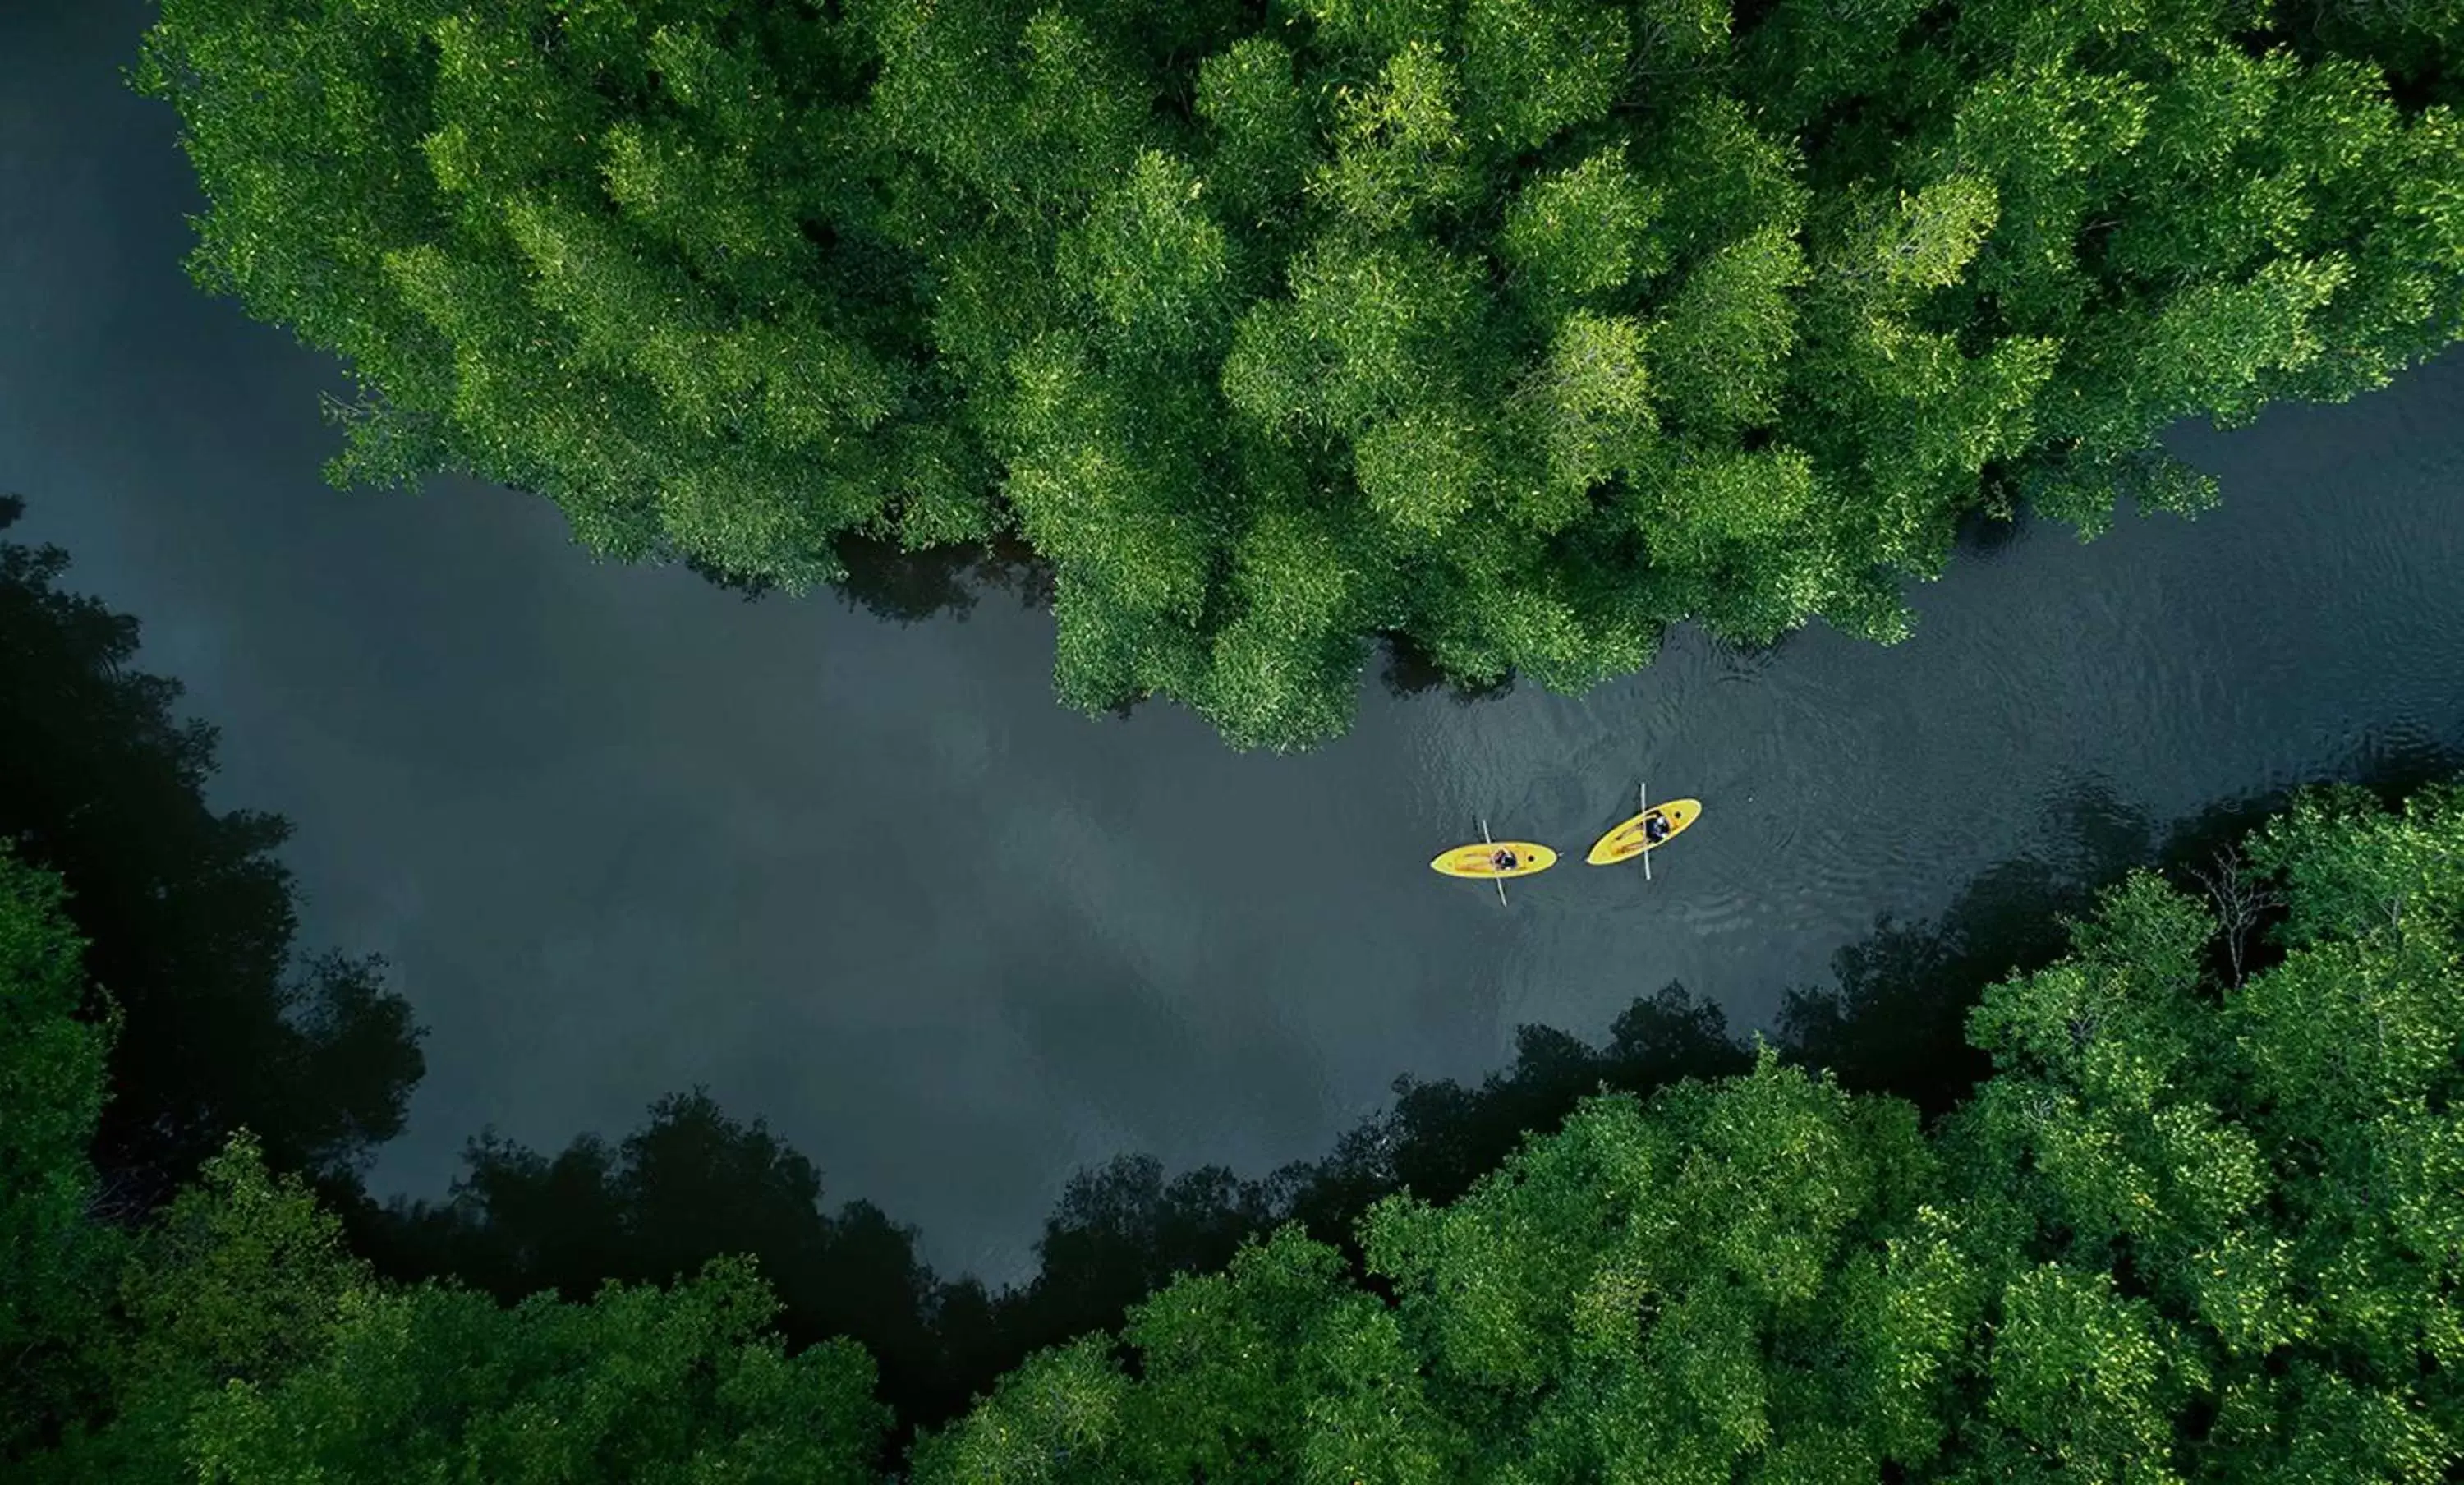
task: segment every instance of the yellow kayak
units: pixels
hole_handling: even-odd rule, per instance
[[[1473,844],[1452,849],[1435,858],[1430,864],[1436,872],[1461,877],[1514,877],[1536,874],[1554,865],[1558,854],[1549,847],[1528,842],[1505,841],[1492,843]],[[1502,869],[1494,860],[1499,852],[1512,852],[1516,865]]]
[[[1607,865],[1628,860],[1656,847],[1646,839],[1645,823],[1656,816],[1665,819],[1669,829],[1657,844],[1661,846],[1690,826],[1701,814],[1702,808],[1699,800],[1682,799],[1653,807],[1612,829],[1595,843],[1586,857],[1588,865]]]

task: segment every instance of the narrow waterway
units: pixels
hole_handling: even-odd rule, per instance
[[[166,111],[119,81],[152,8],[117,0],[0,14],[0,485],[32,502],[17,539],[60,541],[77,559],[69,583],[145,621],[145,665],[187,681],[191,709],[224,730],[216,802],[293,818],[309,944],[385,953],[431,1035],[410,1127],[372,1173],[377,1189],[437,1193],[482,1124],[540,1146],[632,1127],[654,1097],[703,1083],[735,1114],[761,1116],[824,1167],[833,1198],[865,1197],[920,1227],[935,1265],[1011,1277],[1068,1170],[1127,1149],[1254,1170],[1310,1155],[1381,1100],[1395,1074],[1473,1075],[1504,1059],[1519,1021],[1596,1035],[1630,999],[1677,978],[1753,1028],[1883,912],[1926,916],[1996,861],[2068,849],[2064,810],[2087,787],[2159,820],[2422,744],[2464,743],[2464,355],[2343,408],[2283,408],[2241,432],[2177,432],[2174,449],[2223,478],[2225,507],[2194,522],[2132,520],[2085,547],[2058,527],[2023,531],[1918,591],[1918,636],[1887,651],[1815,629],[1750,658],[1679,632],[1652,670],[1584,698],[1389,696],[1372,672],[1354,735],[1305,758],[1237,756],[1175,709],[1092,721],[1051,701],[1049,620],[994,594],[968,616],[897,627],[822,597],[745,604],[687,575],[592,564],[543,501],[450,479],[419,497],[328,491],[317,467],[339,444],[316,407],[339,368],[185,281],[186,212],[202,210]],[[1654,869],[1588,870],[1580,853],[1630,806],[1638,779],[1706,810]],[[1573,858],[1497,898],[1425,866],[1485,820]]]

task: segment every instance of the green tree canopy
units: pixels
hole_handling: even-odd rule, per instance
[[[461,1287],[384,1283],[343,1249],[340,1226],[294,1176],[271,1176],[254,1142],[242,1137],[209,1164],[148,1232],[124,1274],[117,1326],[92,1342],[108,1353],[117,1391],[109,1420],[32,1464],[35,1480],[205,1481],[218,1485],[384,1479],[693,1482],[743,1485],[828,1485],[870,1480],[888,1412],[871,1400],[872,1365],[854,1342],[834,1340],[789,1356],[769,1324],[778,1306],[748,1259],[722,1260],[671,1288],[611,1284],[580,1304],[541,1295],[511,1307]]]
[[[240,1482],[409,1477],[561,1482],[629,1481],[733,1485],[862,1485],[878,1478],[872,1459],[887,1414],[870,1397],[872,1363],[851,1341],[828,1341],[790,1357],[767,1325],[776,1304],[745,1261],[735,1260],[671,1289],[609,1287],[585,1306],[542,1296],[507,1310],[486,1297],[453,1288],[369,1289],[347,1296],[323,1354],[273,1385],[235,1382],[204,1403],[190,1427],[188,1450],[197,1479]]]
[[[69,1429],[60,1451],[39,1461],[41,1481],[124,1480],[136,1485],[196,1479],[189,1430],[200,1408],[224,1386],[269,1385],[310,1363],[332,1343],[344,1304],[369,1283],[368,1268],[345,1250],[338,1219],[323,1210],[297,1173],[269,1173],[262,1145],[246,1132],[234,1136],[127,1244],[111,1314],[84,1337],[86,1356],[107,1381],[98,1403],[62,1420]]]
[[[104,1100],[104,1064],[111,1029],[77,1016],[87,996],[78,941],[62,908],[59,879],[26,866],[8,844],[0,841],[0,1461],[40,1437],[48,1420],[69,1415],[80,1405],[86,1343],[99,1327],[116,1244],[87,1220],[98,1184],[87,1151]]]
[[[2450,77],[2464,32],[2445,6],[2298,6],[2245,0],[1718,5],[1705,0],[1234,0],[758,4],[745,0],[166,0],[136,80],[175,105],[210,207],[191,266],[199,281],[347,358],[363,390],[331,477],[349,483],[462,468],[552,497],[593,548],[794,587],[840,576],[846,538],[936,544],[1023,537],[1052,565],[1061,695],[1092,709],[1161,694],[1194,705],[1239,745],[1304,745],[1347,726],[1369,636],[1396,636],[1465,686],[1517,673],[1571,689],[1636,670],[1675,620],[1762,642],[1815,617],[1881,640],[1905,632],[1903,583],[1941,571],[1963,516],[2027,503],[2094,533],[2123,499],[2193,511],[2214,492],[2151,445],[2174,418],[2246,419],[2271,397],[2347,398],[2455,338],[2464,323],[2464,140]]]
[[[551,1158],[490,1133],[467,1144],[464,1169],[445,1203],[404,1202],[356,1214],[354,1236],[383,1270],[397,1277],[448,1276],[511,1303],[544,1291],[585,1301],[610,1281],[660,1285],[691,1278],[718,1257],[750,1256],[780,1302],[778,1328],[792,1347],[844,1335],[859,1342],[880,1367],[883,1399],[904,1416],[945,1417],[964,1407],[975,1373],[954,1387],[944,1377],[932,1326],[939,1286],[914,1251],[916,1233],[865,1201],[824,1211],[822,1172],[758,1120],[737,1121],[699,1090],[657,1101],[648,1123],[612,1146],[585,1135]],[[1117,1320],[1118,1305],[1089,1323]]]

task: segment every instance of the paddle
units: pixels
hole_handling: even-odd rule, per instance
[[[1646,883],[1651,882],[1651,872],[1649,860],[1649,852],[1651,848],[1651,839],[1648,825],[1647,784],[1639,780],[1639,810],[1644,817],[1639,826],[1643,832],[1644,842],[1642,853]]]
[[[1502,877],[1492,877],[1496,885],[1502,905],[1507,905],[1507,896]],[[1491,838],[1484,816],[1480,821],[1485,843],[1493,847],[1494,843]]]

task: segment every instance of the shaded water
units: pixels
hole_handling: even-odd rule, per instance
[[[1883,912],[1926,916],[1997,861],[2066,850],[2082,785],[2160,819],[2423,743],[2464,741],[2464,355],[2343,409],[2284,408],[2237,434],[2182,430],[2172,446],[2224,479],[2225,508],[2196,522],[2130,521],[2091,547],[2052,527],[1968,555],[1919,595],[1918,636],[1887,651],[1815,630],[1749,658],[1680,632],[1651,671],[1576,699],[1522,691],[1475,706],[1368,685],[1354,735],[1307,758],[1239,757],[1176,710],[1089,721],[1049,699],[1050,622],[993,597],[969,617],[895,628],[823,598],[744,604],[687,575],[592,565],[543,502],[449,479],[420,498],[328,492],[316,468],[337,444],[315,411],[337,368],[190,288],[177,270],[197,201],[167,114],[117,82],[150,8],[118,1],[0,15],[0,485],[31,498],[22,536],[72,547],[72,582],[147,621],[146,665],[187,680],[192,708],[225,729],[217,803],[290,815],[311,943],[385,952],[431,1034],[411,1126],[373,1172],[377,1188],[435,1192],[483,1122],[539,1146],[632,1127],[654,1096],[698,1082],[816,1158],[835,1197],[866,1196],[921,1228],[934,1263],[1009,1276],[1068,1170],[1127,1148],[1256,1170],[1309,1155],[1380,1101],[1394,1074],[1473,1075],[1502,1060],[1523,1020],[1594,1035],[1632,998],[1679,978],[1750,1029]],[[1700,796],[1706,814],[1654,868],[1586,869],[1579,853],[1630,806],[1639,775],[1657,797]],[[1509,891],[1436,877],[1425,862],[1487,821],[1577,857]]]

